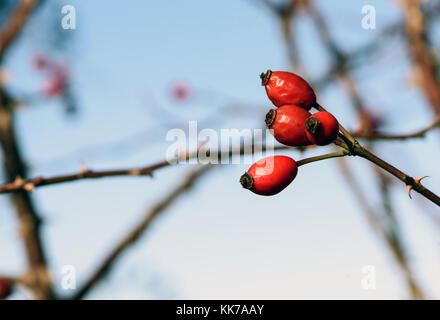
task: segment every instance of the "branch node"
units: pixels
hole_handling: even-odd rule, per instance
[[[420,182],[424,179],[430,176],[423,176],[421,177],[416,179],[412,179],[411,177],[411,179],[413,182],[414,183],[412,184],[408,184],[407,187],[408,195],[410,199],[412,199],[411,192],[412,188],[413,190],[413,184],[415,184],[420,185],[422,184]]]
[[[89,171],[86,165],[82,162],[80,164],[80,174],[85,174]]]
[[[27,191],[34,191],[35,187],[34,183],[30,182],[28,182],[23,185],[23,189]]]
[[[135,176],[140,175],[142,174],[142,170],[138,169],[132,169],[134,170],[130,170],[129,173],[130,175],[134,175]]]
[[[25,183],[25,181],[21,176],[17,175],[13,183],[14,183],[17,188],[22,188]]]

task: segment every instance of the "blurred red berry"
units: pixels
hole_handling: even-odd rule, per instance
[[[267,113],[265,121],[268,127],[273,130],[272,132],[276,140],[281,143],[290,146],[303,146],[310,145],[310,141],[307,137],[307,133],[305,129],[305,122],[311,115],[307,110],[295,105],[285,105],[276,109],[272,109]]]
[[[70,67],[68,63],[64,61],[60,61],[62,62],[56,62],[52,67],[54,72],[65,78],[68,78],[70,75]]]
[[[192,91],[190,86],[186,83],[181,82],[183,83],[176,83],[172,85],[171,90],[171,95],[173,99],[177,101],[182,102],[186,101],[190,99],[192,95]]]
[[[55,73],[48,75],[44,80],[42,86],[42,92],[45,96],[50,98],[55,97],[62,94],[65,90],[66,84],[66,77],[61,74],[57,73]]]
[[[40,71],[43,70],[48,67],[49,63],[48,57],[42,54],[36,54],[32,57],[31,64],[34,70]]]
[[[12,281],[6,278],[0,278],[0,299],[4,299],[8,297],[12,292]]]
[[[268,97],[275,106],[279,107],[285,105],[296,105],[307,110],[309,110],[316,102],[316,97],[314,91],[304,79],[297,75],[289,72],[281,71],[273,71],[269,70],[265,73],[261,73],[260,77],[262,80],[262,85],[265,86]]]
[[[297,174],[298,168],[295,160],[285,156],[270,156],[262,159],[253,164],[246,173],[241,176],[240,181],[243,187],[257,194],[267,196],[275,195],[284,189],[293,181]]]
[[[321,145],[326,145],[332,142],[337,138],[339,130],[339,125],[337,120],[331,113],[327,112],[318,112],[309,117],[306,121],[306,131],[307,137],[310,142],[314,144]]]

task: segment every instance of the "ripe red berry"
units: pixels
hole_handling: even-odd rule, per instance
[[[8,297],[12,292],[12,283],[9,279],[5,278],[0,278],[0,299],[4,299]]]
[[[289,72],[281,71],[273,71],[269,70],[265,73],[261,73],[260,77],[262,80],[262,85],[265,86],[267,95],[274,105],[278,107],[285,105],[292,104],[296,105],[308,110],[316,104],[316,97],[314,91],[304,79],[297,75]]]
[[[311,143],[319,145],[326,145],[334,141],[337,137],[339,130],[338,122],[336,118],[332,114],[328,112],[318,112],[309,117],[306,121],[306,131],[307,137]]]
[[[309,112],[295,105],[285,105],[276,109],[272,109],[267,113],[265,121],[268,127],[273,130],[273,134],[276,140],[285,145],[292,146],[305,146],[311,144],[307,137],[307,133],[305,129],[305,122],[311,115]]]
[[[243,187],[257,194],[262,195],[269,196],[277,194],[289,185],[293,181],[297,174],[298,168],[295,160],[285,156],[270,156],[262,159],[253,164],[246,173],[241,176],[240,181]]]

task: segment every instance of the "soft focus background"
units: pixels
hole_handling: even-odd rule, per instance
[[[424,1],[417,16],[418,1],[260,1],[256,0],[188,1],[45,0],[39,4],[2,59],[3,88],[14,101],[16,139],[28,169],[28,177],[58,175],[78,172],[83,164],[94,170],[143,166],[162,161],[171,142],[165,140],[169,128],[188,128],[188,120],[197,120],[199,129],[262,128],[265,112],[272,107],[258,76],[264,70],[293,70],[314,83],[320,102],[348,128],[360,132],[411,133],[428,126],[437,116],[420,80],[424,76],[411,52],[405,30],[425,13],[426,43],[433,57],[440,58],[439,1]],[[343,160],[332,159],[301,167],[293,185],[274,197],[260,197],[243,189],[237,180],[250,164],[216,165],[159,215],[137,241],[122,254],[106,275],[82,298],[97,299],[375,299],[440,298],[440,210],[414,191],[410,201],[404,184],[378,171],[363,159],[351,157]],[[42,221],[42,239],[55,290],[59,297],[71,297],[76,291],[62,289],[63,266],[74,266],[79,290],[122,238],[159,202],[197,166],[185,164],[160,169],[151,177],[127,177],[87,180],[38,188],[31,194]],[[422,182],[434,192],[440,193],[440,157],[439,130],[433,130],[419,139],[364,142],[383,158],[414,177],[431,176]],[[28,268],[11,195],[0,195],[0,275],[19,278]],[[71,4],[76,10],[76,30],[65,30],[61,28],[62,6]],[[376,30],[366,30],[361,25],[363,5],[373,5],[376,11]],[[276,151],[298,159],[334,150],[331,146],[305,150]],[[376,289],[363,288],[364,267],[375,267]],[[2,0],[0,19],[2,25],[20,1]],[[33,298],[32,291],[18,285],[10,299]],[[40,59],[55,66],[56,73],[38,64]],[[55,87],[46,81],[66,81],[60,90]],[[2,174],[1,183],[9,182],[8,174]]]

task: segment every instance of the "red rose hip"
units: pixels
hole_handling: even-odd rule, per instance
[[[272,109],[267,113],[265,121],[267,126],[268,127],[273,130],[272,132],[276,140],[285,145],[292,146],[305,146],[311,144],[307,137],[307,133],[305,129],[305,122],[311,115],[309,112],[295,105],[285,105],[276,109]]]
[[[241,176],[240,181],[243,187],[257,194],[267,196],[275,195],[284,189],[293,181],[297,174],[298,168],[296,162],[291,158],[284,156],[270,156],[262,159],[253,164],[246,173]]]
[[[306,121],[306,131],[307,137],[310,142],[314,144],[321,145],[326,145],[332,142],[337,138],[339,130],[339,125],[337,120],[331,113],[327,112],[318,112],[309,117]]]
[[[269,98],[275,106],[279,107],[284,105],[293,104],[305,109],[308,110],[316,104],[316,97],[314,91],[304,79],[297,75],[289,72],[281,71],[273,71],[269,70],[265,73],[261,73],[260,77],[262,80],[262,85],[265,86],[266,92]]]

